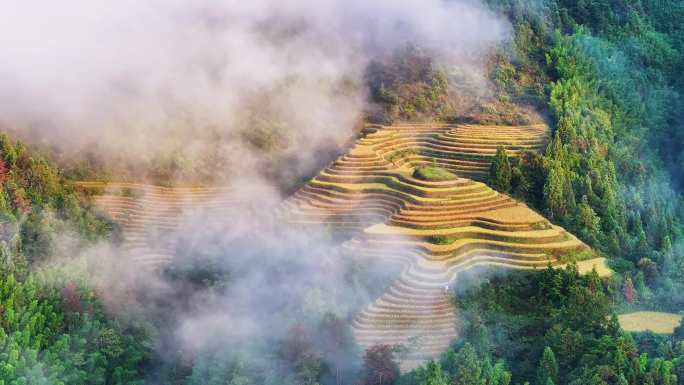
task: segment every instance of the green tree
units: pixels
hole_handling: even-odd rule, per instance
[[[571,186],[566,173],[559,161],[554,161],[549,171],[543,192],[545,210],[548,217],[552,220],[564,222],[568,218],[567,215],[570,211],[574,203],[573,198],[570,193],[571,191]]]
[[[674,329],[673,335],[673,339],[676,343],[683,342],[684,342],[684,319],[683,317],[680,321],[679,325]]]
[[[537,383],[540,385],[547,385],[550,381],[552,384],[557,382],[558,378],[558,372],[559,370],[555,355],[552,349],[548,346],[544,349],[542,357],[539,363],[537,374]]]
[[[439,363],[432,360],[423,367],[419,367],[416,371],[416,380],[418,385],[448,385],[448,381]]]
[[[589,203],[586,195],[582,197],[582,201],[578,207],[578,216],[577,220],[578,228],[581,229],[581,234],[583,238],[592,244],[598,243],[600,235],[600,219]]]
[[[489,175],[490,186],[501,192],[507,193],[511,191],[512,169],[506,152],[503,146],[499,145],[497,148],[495,156],[490,166]]]
[[[2,326],[0,333],[0,380],[8,384],[60,384],[91,385],[106,384],[119,385],[140,384],[141,376],[139,369],[148,351],[146,334],[135,326],[127,324],[127,332],[123,331],[118,322],[105,317],[101,305],[87,289],[71,291],[89,310],[90,314],[71,313],[67,314],[62,296],[52,282],[44,282],[42,276],[32,274],[22,281],[9,274],[0,285],[0,308],[2,312]]]
[[[481,385],[482,381],[482,367],[474,348],[470,343],[466,343],[459,351],[457,355],[457,365],[452,384],[455,385]]]

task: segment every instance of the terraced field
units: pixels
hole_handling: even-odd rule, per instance
[[[226,189],[197,187],[187,188],[168,188],[143,184],[121,183],[106,184],[94,182],[80,182],[79,187],[99,190],[100,194],[93,197],[96,206],[107,214],[122,227],[122,248],[128,256],[146,268],[156,269],[166,263],[173,257],[176,237],[165,236],[178,230],[183,222],[183,218],[191,211],[195,212],[202,210],[212,213],[212,218],[220,219],[229,217],[236,205]]]
[[[404,270],[381,296],[362,310],[353,321],[353,330],[359,344],[365,348],[380,343],[401,346],[400,364],[402,370],[408,370],[446,350],[457,334],[455,309],[448,298],[446,290],[461,271],[476,265],[529,269],[557,263],[557,255],[588,248],[582,242],[559,227],[552,224],[523,204],[493,190],[483,183],[498,145],[503,145],[511,158],[526,150],[537,151],[547,146],[548,134],[545,126],[510,127],[436,124],[405,124],[392,126],[368,126],[353,148],[334,162],[282,204],[283,219],[297,225],[324,225],[352,231],[356,236],[341,246],[350,258],[383,259],[400,263]],[[187,208],[203,207],[217,217],[228,217],[235,204],[226,190],[207,188],[168,188],[131,184],[104,184],[82,183],[81,187],[102,190],[102,194],[95,196],[96,204],[122,225],[125,249],[144,265],[155,268],[171,259],[175,245],[163,236],[177,229]],[[414,178],[415,167],[439,166],[457,175],[452,180],[432,181]]]
[[[502,145],[510,157],[517,157],[522,151],[538,151],[544,149],[548,142],[547,126],[542,125],[520,126],[513,127],[504,126],[454,125],[436,124],[409,124],[390,126],[372,126],[367,128],[368,135],[360,144],[372,147],[383,159],[398,165],[407,163],[414,167],[427,164],[440,166],[453,172],[462,177],[478,180],[486,178],[491,160],[495,154],[498,145]]]
[[[292,220],[299,223],[327,223],[342,227],[361,229],[367,225],[385,221],[403,205],[406,193],[422,197],[439,195],[439,189],[445,187],[444,194],[450,195],[452,184],[442,185],[418,181],[409,177],[415,167],[429,165],[442,167],[461,177],[476,180],[486,179],[491,161],[498,145],[503,145],[510,157],[515,158],[523,151],[537,151],[544,148],[549,141],[546,126],[503,127],[499,126],[445,125],[436,124],[408,124],[392,126],[370,126],[364,129],[365,134],[351,151],[338,159],[303,188],[289,201]],[[492,191],[480,191],[486,202],[506,206],[507,197],[498,196]],[[459,191],[475,193],[478,185],[472,185]],[[473,201],[468,210],[476,209],[481,202]],[[429,192],[418,190],[429,186]],[[460,185],[473,182],[462,180]],[[476,194],[469,198],[477,198]]]
[[[366,128],[365,134],[350,151],[331,164],[285,203],[289,221],[301,224],[325,224],[359,231],[358,235],[343,246],[350,257],[387,259],[403,264],[403,272],[381,297],[361,311],[352,324],[358,342],[364,349],[378,343],[403,346],[400,362],[401,370],[408,370],[446,350],[456,334],[456,313],[445,292],[460,271],[478,265],[529,269],[557,263],[557,255],[588,248],[582,242],[559,227],[552,224],[526,206],[472,179],[483,179],[498,144],[504,145],[511,157],[523,150],[539,150],[547,141],[546,129],[541,126],[518,127],[427,125],[410,125]],[[459,176],[453,180],[434,182],[413,178],[414,167],[436,164]]]

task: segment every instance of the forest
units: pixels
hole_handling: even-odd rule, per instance
[[[513,36],[488,54],[486,75],[491,84],[491,98],[485,103],[473,98],[473,85],[455,69],[438,63],[427,48],[408,44],[370,63],[362,78],[369,100],[362,120],[375,123],[433,120],[437,121],[511,125],[543,121],[551,127],[550,141],[542,153],[526,152],[514,159],[499,145],[489,170],[486,184],[523,202],[553,223],[563,227],[606,259],[615,274],[602,278],[595,272],[583,276],[572,263],[561,269],[548,268],[533,272],[474,268],[461,274],[449,290],[449,299],[458,310],[457,337],[444,355],[403,373],[395,360],[402,352],[382,344],[363,351],[353,338],[348,317],[356,308],[288,318],[277,324],[282,333],[246,338],[227,344],[220,340],[192,352],[175,348],[173,331],[179,321],[175,316],[213,303],[196,298],[223,295],[242,272],[229,270],[220,262],[230,251],[212,249],[190,262],[186,259],[174,260],[160,273],[177,301],[168,301],[150,294],[135,294],[103,284],[82,253],[103,241],[121,236],[119,225],[92,208],[92,193],[76,185],[74,178],[99,172],[58,164],[50,151],[1,134],[0,145],[0,385],[156,384],[213,385],[319,384],[324,385],[581,385],[684,385],[684,322],[670,335],[623,331],[616,315],[643,309],[680,314],[684,309],[684,82],[684,3],[680,0],[485,0],[487,8],[510,21]],[[342,269],[343,282],[356,290],[386,284],[358,265]],[[455,176],[436,165],[415,169],[417,179],[447,182]],[[283,298],[266,311],[280,317],[308,304]],[[268,266],[268,279],[282,283],[294,266]],[[286,238],[292,245],[276,248],[284,256],[308,245]],[[117,306],[107,306],[112,295],[126,296]],[[294,177],[284,183],[288,190],[302,181]],[[255,132],[275,141],[277,134]],[[257,236],[243,242],[267,242]],[[282,162],[275,156],[268,161],[274,166]],[[278,287],[266,296],[278,297]],[[267,144],[257,148],[267,153]]]

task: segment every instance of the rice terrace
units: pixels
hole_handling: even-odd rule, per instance
[[[400,363],[401,370],[408,371],[446,351],[452,339],[457,337],[455,311],[444,289],[452,285],[459,272],[478,265],[523,269],[545,268],[548,264],[559,265],[558,255],[589,249],[586,245],[561,228],[552,224],[522,203],[496,191],[476,179],[484,180],[497,147],[502,145],[513,158],[519,151],[543,149],[549,138],[545,126],[465,126],[436,123],[417,124],[406,123],[389,126],[366,126],[361,137],[353,147],[283,203],[283,214],[289,223],[307,225],[327,225],[358,230],[358,234],[343,245],[347,253],[357,258],[392,259],[403,266],[402,273],[379,298],[362,310],[353,321],[353,332],[361,348],[369,348],[378,344],[397,345],[405,348]],[[184,207],[206,204],[220,217],[230,212],[231,200],[221,199],[221,191],[208,188],[168,188],[130,184],[109,184],[81,182],[80,187],[97,189],[105,194],[94,197],[97,204],[123,226],[124,247],[133,253],[135,262],[150,267],[170,259],[168,250],[151,248],[157,241],[144,242],[147,233],[173,227]],[[451,179],[418,178],[414,173],[423,167],[431,167],[447,171]],[[596,266],[588,265],[584,272],[589,272]],[[134,192],[127,195],[122,193],[124,188]]]

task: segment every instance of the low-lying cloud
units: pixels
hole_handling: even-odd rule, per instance
[[[354,125],[362,119],[366,92],[361,80],[367,61],[410,43],[420,44],[446,63],[479,66],[483,53],[506,37],[508,26],[474,1],[408,0],[378,0],[268,1],[188,1],[172,0],[72,1],[65,3],[4,0],[0,20],[0,56],[4,58],[0,70],[0,125],[36,143],[71,155],[91,151],[98,157],[149,161],[173,151],[190,161],[220,140],[220,151],[232,161],[241,160],[244,134],[264,118],[282,128],[286,151],[296,167],[310,163],[311,154],[319,147],[339,145],[349,136]]]
[[[123,0],[114,2],[103,0],[52,2],[0,0],[0,58],[0,128],[16,133],[34,145],[51,148],[68,157],[78,157],[87,152],[104,161],[124,159],[155,167],[155,159],[172,155],[190,163],[213,152],[238,168],[247,169],[274,155],[250,149],[245,143],[256,141],[263,148],[278,140],[288,161],[279,172],[291,180],[310,171],[322,148],[341,146],[362,119],[367,101],[362,78],[368,62],[410,44],[420,45],[442,63],[479,69],[489,49],[507,37],[508,25],[474,1],[406,0],[237,1]],[[167,278],[143,270],[119,250],[105,245],[87,252],[104,270],[92,275],[102,277],[106,303],[113,309],[132,309],[125,292],[137,286],[146,297],[144,312],[179,311],[164,317],[175,318],[178,343],[186,348],[201,350],[206,343],[244,338],[248,335],[274,333],[280,314],[297,319],[298,312],[334,310],[343,318],[372,298],[361,285],[352,286],[347,278],[349,264],[338,257],[338,244],[324,232],[293,229],[271,217],[282,198],[273,181],[237,173],[232,185],[240,203],[234,215],[215,222],[211,212],[186,212],[177,231],[160,235],[158,245],[176,245],[176,263],[195,263],[205,256],[219,257],[216,267],[231,274],[226,291],[179,287]],[[371,282],[389,282],[384,273],[367,269]],[[287,330],[277,330],[271,337],[279,338]],[[269,129],[259,134],[264,119]],[[149,305],[160,301],[159,310]]]

